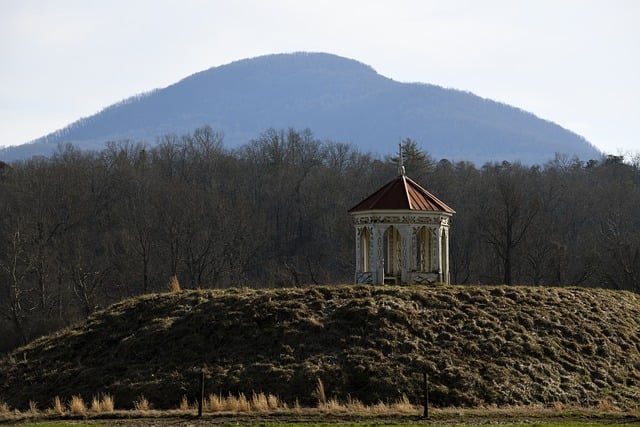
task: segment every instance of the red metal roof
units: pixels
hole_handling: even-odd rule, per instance
[[[351,212],[374,210],[407,210],[430,211],[439,211],[452,214],[456,212],[414,181],[404,175],[401,175],[388,183],[349,210]]]

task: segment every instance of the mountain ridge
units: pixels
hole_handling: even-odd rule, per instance
[[[411,137],[435,157],[484,163],[488,161],[521,161],[528,164],[541,163],[552,160],[556,152],[585,159],[599,158],[600,153],[583,138],[549,121],[541,119],[526,111],[455,89],[448,89],[425,83],[410,83],[398,82],[379,74],[370,66],[354,60],[326,53],[270,54],[237,61],[198,72],[162,89],[157,89],[128,98],[30,143],[5,150],[0,159],[10,160],[30,148],[44,155],[53,151],[58,144],[70,142],[88,149],[101,149],[105,141],[128,139],[154,144],[158,137],[169,133],[184,134],[205,124],[225,134],[225,146],[235,148],[249,142],[270,128],[309,128],[321,139],[352,143],[360,149],[383,155],[401,138]]]

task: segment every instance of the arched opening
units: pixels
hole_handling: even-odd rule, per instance
[[[399,231],[394,226],[389,226],[384,233],[383,238],[384,273],[385,277],[389,277],[396,278],[396,284],[401,273],[401,239]]]
[[[361,272],[370,272],[370,248],[371,240],[369,230],[364,227],[360,235],[360,260]]]
[[[416,232],[416,270],[422,272],[431,272],[434,270],[433,265],[433,234],[431,229],[423,226]]]

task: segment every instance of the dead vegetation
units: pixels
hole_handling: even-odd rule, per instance
[[[269,407],[268,396],[277,396],[278,403],[289,407],[326,405],[367,406],[421,403],[421,372],[429,373],[431,402],[435,406],[477,407],[517,405],[552,407],[599,407],[635,409],[640,396],[640,301],[637,295],[626,292],[574,288],[492,287],[463,287],[455,286],[409,287],[330,286],[287,289],[258,290],[238,289],[176,292],[149,295],[124,301],[92,316],[85,324],[38,340],[0,360],[0,402],[12,408],[29,409],[31,402],[52,402],[55,396],[92,402],[92,396],[111,396],[123,408],[169,409],[192,405],[198,393],[198,380],[205,371],[207,396],[244,396],[249,405]],[[252,402],[259,391],[263,391],[267,403]]]

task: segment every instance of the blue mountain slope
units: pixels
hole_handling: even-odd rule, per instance
[[[83,148],[100,149],[106,141],[127,139],[155,144],[158,136],[168,133],[187,133],[200,126],[208,125],[224,133],[226,147],[235,147],[248,142],[269,128],[310,128],[318,138],[352,143],[363,150],[384,154],[392,151],[400,138],[411,137],[437,159],[468,160],[481,164],[488,161],[518,160],[528,164],[547,162],[557,152],[585,159],[600,158],[600,153],[583,138],[555,124],[513,107],[478,97],[473,94],[426,84],[396,82],[378,74],[370,67],[356,61],[324,53],[299,53],[272,55],[243,60],[197,73],[174,84],[111,106],[92,116],[75,122],[67,127],[28,144],[0,151],[0,159],[11,160],[36,154],[50,155],[60,143],[71,142]]]

